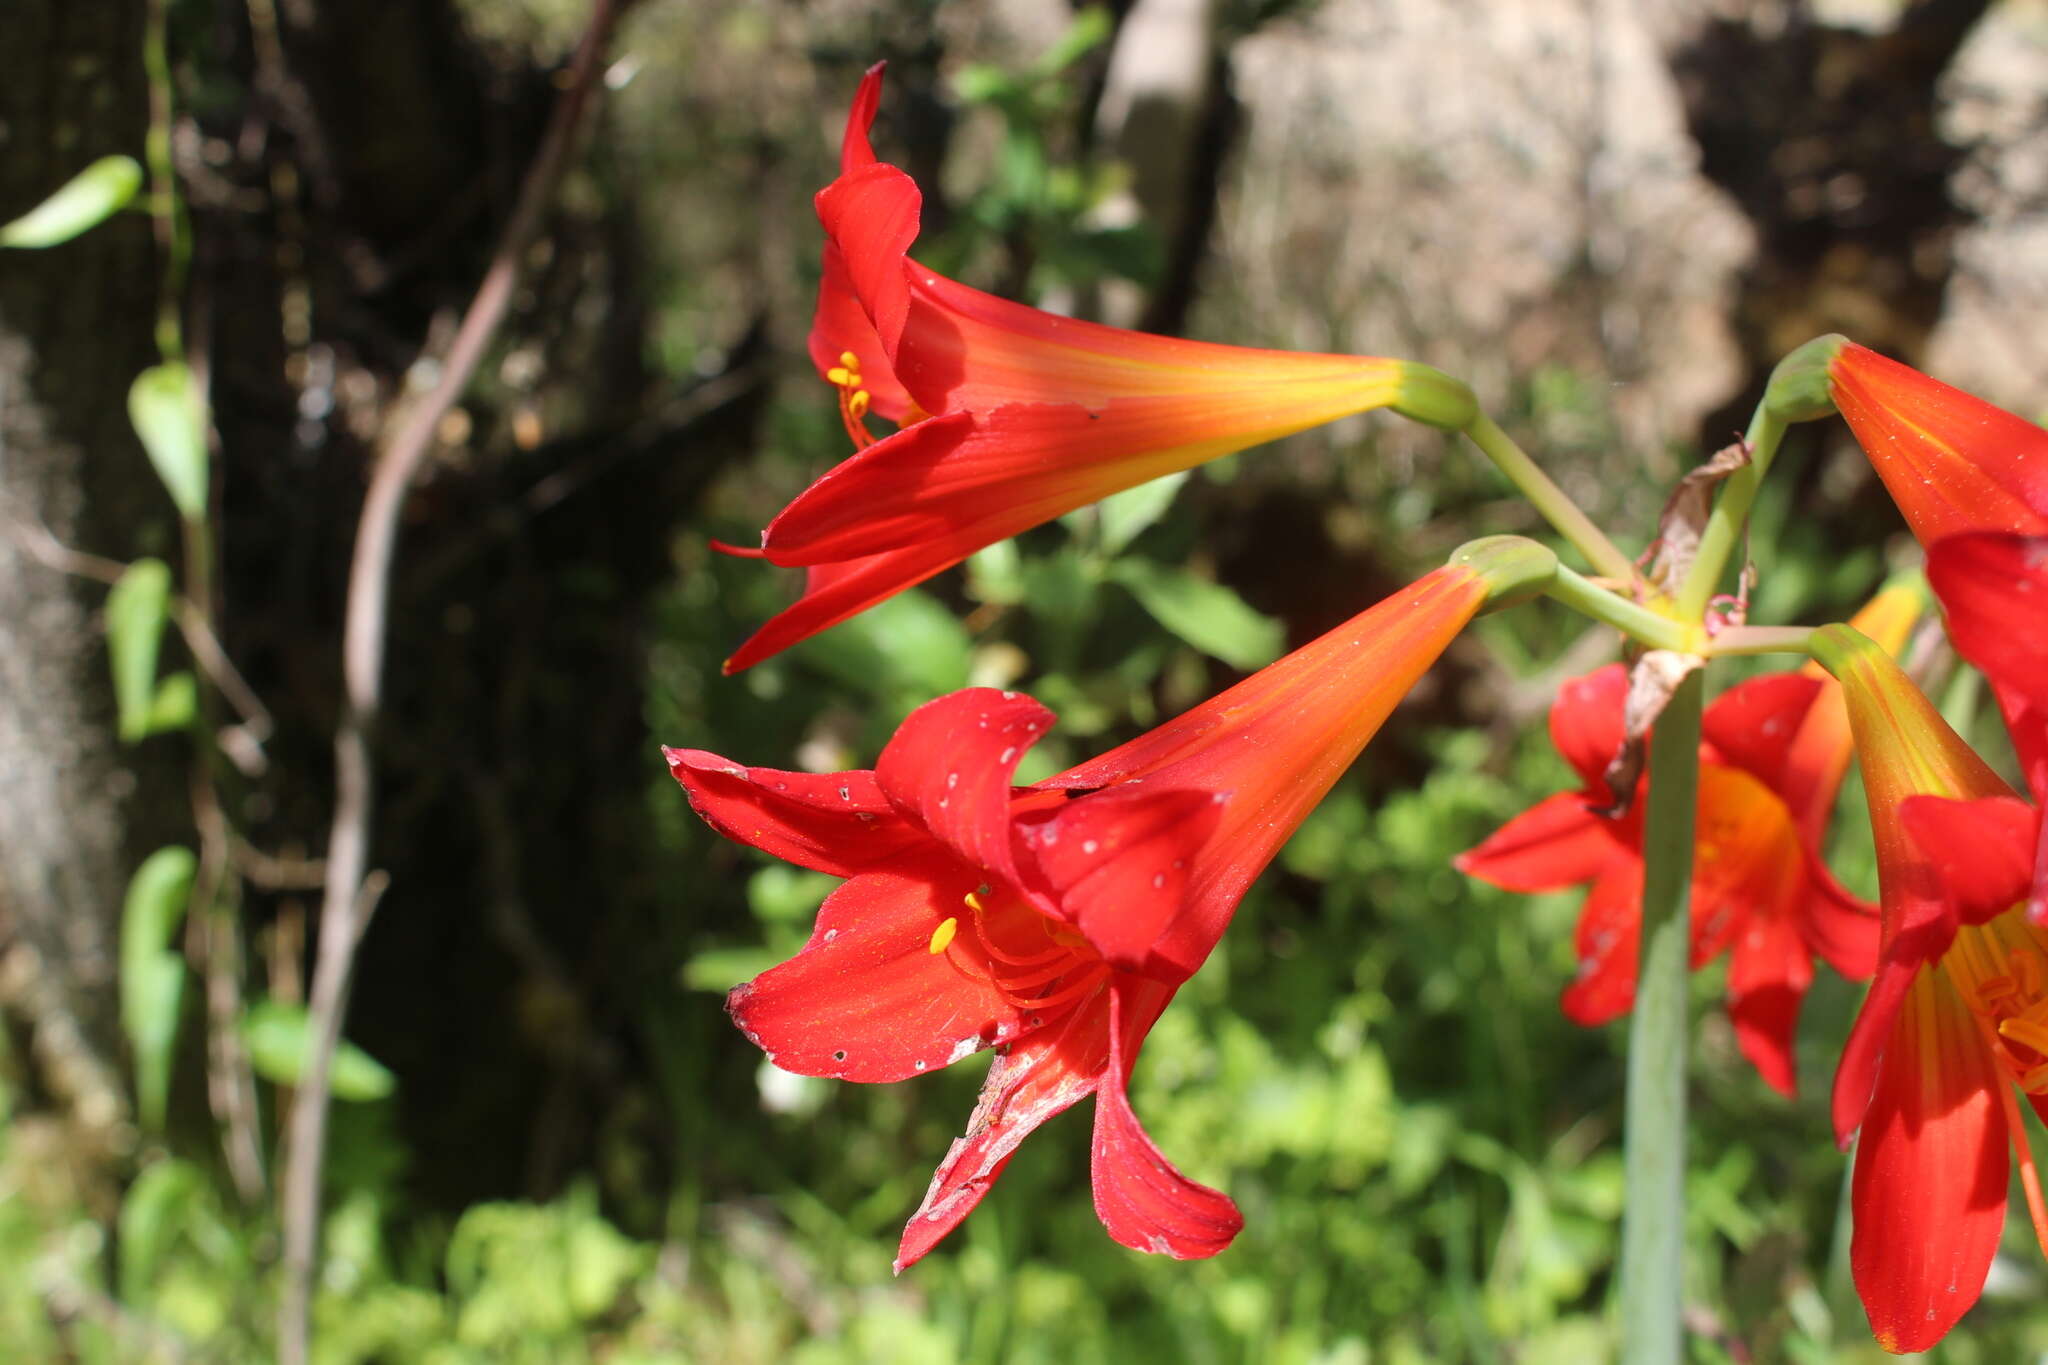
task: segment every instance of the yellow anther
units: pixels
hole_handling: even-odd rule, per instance
[[[944,952],[953,940],[957,932],[958,918],[948,917],[934,931],[929,942],[928,951],[934,955]]]
[[[843,351],[839,357],[840,364],[850,370],[858,372],[860,365],[858,355],[850,351]]]
[[[1998,1026],[1998,1033],[2006,1039],[2026,1047],[2038,1054],[2048,1056],[2048,1027],[2029,1017],[2003,1019]]]
[[[843,367],[833,367],[826,372],[826,379],[832,384],[839,387],[848,387],[858,383],[855,373]]]
[[[966,907],[977,914],[985,913],[986,907],[980,898],[978,892],[969,892],[964,896],[963,901]]]
[[[862,389],[854,392],[848,402],[848,408],[854,418],[858,419],[865,416],[869,409],[872,397],[868,391]]]

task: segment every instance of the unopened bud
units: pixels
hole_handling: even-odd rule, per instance
[[[1784,423],[1813,420],[1833,415],[1836,411],[1831,389],[1830,366],[1848,340],[1839,334],[1827,334],[1802,345],[1785,356],[1774,369],[1762,405],[1771,416]]]
[[[1470,425],[1479,413],[1476,399],[1469,386],[1455,377],[1427,365],[1403,361],[1400,365],[1397,396],[1389,406],[1395,411],[1413,420],[1447,430],[1458,431]]]

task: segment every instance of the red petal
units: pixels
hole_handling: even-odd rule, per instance
[[[1053,713],[1025,694],[973,687],[925,703],[906,718],[880,756],[875,772],[880,788],[901,812],[957,852],[968,864],[1015,886],[1018,880],[1014,861],[1011,776],[1024,753],[1054,721]]]
[[[843,136],[841,154],[841,174],[847,174],[876,161],[868,136],[878,110],[886,62],[877,62],[866,71],[856,93]]]
[[[762,625],[722,666],[727,674],[737,673],[959,563],[970,551],[960,551],[940,541],[836,564],[809,566],[803,597]]]
[[[898,1274],[921,1258],[976,1207],[1022,1140],[1045,1121],[1096,1090],[1109,1060],[1109,1000],[1106,992],[1077,1007],[1062,1024],[1019,1041],[994,1059],[964,1137],[955,1140],[938,1168],[920,1206],[905,1227],[894,1267]]]
[[[804,564],[859,557],[939,538],[959,547],[959,557],[1115,492],[1369,406],[1346,389],[1314,394],[1294,405],[1275,393],[1242,389],[1116,399],[1096,409],[1071,402],[1015,403],[984,409],[950,411],[883,439],[829,471],[791,502],[763,532],[768,557],[779,564]]]
[[[1244,1225],[1242,1215],[1226,1194],[1189,1179],[1173,1166],[1144,1131],[1128,1103],[1126,1083],[1135,1048],[1123,1024],[1122,985],[1111,990],[1111,1057],[1097,1093],[1091,1169],[1095,1208],[1113,1240],[1133,1249],[1184,1259],[1211,1257],[1227,1247]]]
[[[1186,905],[1155,951],[1155,958],[1190,976],[1204,961],[1230,922],[1242,895],[1483,601],[1485,584],[1468,566],[1437,569],[1327,634],[1173,720],[1040,785],[1042,790],[1103,787],[1140,778],[1158,788],[1231,792],[1218,832],[1205,844],[1192,869]]]
[[[1886,914],[1899,920],[1898,928],[1889,929],[1872,983],[1846,1041],[1831,1095],[1831,1114],[1838,1144],[1846,1150],[1873,1101],[1887,1047],[1905,1000],[1923,971],[1932,968],[1954,940],[1957,923],[1939,899],[1921,895],[1902,895],[1886,907]]]
[[[2048,802],[2048,700],[2033,701],[2016,688],[1994,682],[1993,689],[2015,750],[2026,785],[2038,802]]]
[[[1798,910],[1798,927],[1809,949],[1847,979],[1862,980],[1870,978],[1877,965],[1881,928],[1877,907],[1856,897],[1841,887],[1810,846],[1801,848],[1806,864],[1806,895]]]
[[[1613,664],[1563,684],[1550,713],[1550,729],[1555,746],[1580,777],[1596,802],[1607,805],[1610,798],[1604,772],[1624,743],[1624,708],[1628,687],[1627,671],[1622,664]]]
[[[1750,915],[1733,945],[1728,981],[1728,1007],[1740,1048],[1768,1085],[1788,1097],[1796,1094],[1796,1072],[1793,1054],[1797,1017],[1814,973],[1804,945],[1789,913]]]
[[[2048,532],[2048,430],[1860,346],[1845,344],[1829,367],[1835,402],[1919,539],[1925,546],[1956,532],[1982,530]]]
[[[1134,972],[1143,968],[1150,951],[1183,906],[1190,865],[1219,823],[1225,795],[1198,791],[1156,791],[1135,785],[1109,788],[1016,820],[1021,886],[1036,895],[1048,911],[1076,928],[1108,963]]]
[[[1913,796],[1901,803],[1900,817],[1908,835],[1922,856],[1935,866],[1943,890],[1963,923],[1981,924],[2012,908],[2028,894],[2041,827],[2040,812],[2013,796],[1958,800],[1932,796]]]
[[[1930,972],[1920,976],[1897,1012],[1857,1153],[1851,1193],[1854,1221],[1851,1260],[1854,1278],[1879,1345],[1892,1352],[1922,1351],[1941,1339],[1978,1298],[2003,1229],[2009,1168],[2007,1126],[1994,1087],[2006,1084],[1968,1009]]]
[[[1824,685],[1820,679],[1796,673],[1774,673],[1753,678],[1721,693],[1703,715],[1703,736],[1724,762],[1749,772],[1775,791],[1784,791],[1784,764],[1806,713]]]
[[[829,239],[824,246],[822,276],[808,344],[810,356],[821,377],[842,364],[846,353],[856,356],[863,389],[869,393],[871,409],[880,416],[899,423],[906,420],[912,408],[910,397],[894,374],[888,354],[854,288],[852,279],[839,247]]]
[[[979,873],[936,858],[911,861],[856,876],[837,889],[821,907],[812,938],[797,956],[732,991],[727,1008],[743,1031],[778,1067],[801,1074],[865,1082],[894,1081],[939,1068],[1024,1030],[1021,1014],[982,975],[970,973],[971,958],[959,951],[932,953],[933,934],[945,920],[961,914],[963,896],[977,883]]]
[[[719,834],[797,865],[838,876],[849,876],[875,866],[927,838],[889,805],[869,771],[817,774],[744,767],[706,751],[663,748],[673,776],[682,785],[694,810]]]
[[[1944,607],[1949,633],[1959,652],[1995,680],[2041,703],[2048,703],[2048,630],[2041,625],[2048,616],[2048,536],[1973,534],[1946,537],[1929,550],[1927,577]]]
[[[1640,910],[1643,872],[1640,860],[1611,870],[1593,884],[1582,910],[1574,938],[1579,964],[1576,980],[1564,990],[1561,1003],[1566,1017],[1581,1025],[1598,1026],[1627,1013],[1632,1005],[1640,938]]]
[[[1708,762],[1699,771],[1694,871],[1691,893],[1692,940],[1691,959],[1695,967],[1720,954],[1755,916],[1783,914],[1786,895],[1802,883],[1805,866],[1800,838],[1784,803],[1758,779],[1743,769]]]
[[[846,280],[865,311],[893,370],[910,305],[910,283],[906,273],[907,251],[918,235],[922,196],[911,176],[886,163],[874,162],[846,172],[815,196],[814,204],[822,226],[846,268]]]
[[[1468,875],[1510,891],[1537,892],[1556,890],[1589,881],[1621,862],[1640,856],[1617,837],[1620,824],[1589,811],[1587,792],[1556,793],[1509,821],[1479,845],[1454,859],[1454,866]]]

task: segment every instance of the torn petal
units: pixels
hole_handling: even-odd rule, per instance
[[[993,1062],[964,1137],[955,1140],[937,1170],[919,1207],[905,1227],[894,1266],[899,1274],[926,1254],[979,1204],[1023,1139],[1044,1122],[1096,1090],[1109,1059],[1109,998],[1106,992],[1078,1008],[1057,1026],[1023,1039]]]

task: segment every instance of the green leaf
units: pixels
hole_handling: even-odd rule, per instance
[[[1190,474],[1187,470],[1141,484],[1106,498],[1098,506],[1100,543],[1104,553],[1112,556],[1120,553],[1137,537],[1163,517]]]
[[[125,895],[122,923],[121,950],[123,963],[148,957],[168,948],[184,916],[196,870],[196,860],[190,849],[171,845],[152,853],[133,874]]]
[[[1114,21],[1106,5],[1092,5],[1079,12],[1062,36],[1033,64],[1033,73],[1042,79],[1058,74],[1108,39],[1114,31]]]
[[[841,879],[782,864],[775,864],[758,870],[748,881],[747,894],[750,907],[756,917],[765,921],[801,921],[813,917],[824,899],[839,884]]]
[[[155,469],[181,514],[190,521],[204,516],[208,498],[208,455],[205,433],[205,415],[188,368],[180,362],[171,362],[146,369],[135,379],[129,394],[130,419]]]
[[[197,691],[194,676],[188,671],[181,670],[162,679],[152,700],[147,717],[147,734],[154,734],[187,728],[191,725],[197,710]]]
[[[190,1163],[175,1158],[156,1162],[142,1171],[125,1194],[117,1221],[122,1302],[131,1307],[143,1307],[149,1302],[148,1289],[170,1246],[189,1221],[191,1207],[204,1186],[200,1171]]]
[[[683,967],[682,982],[686,989],[724,993],[739,983],[752,979],[776,964],[781,959],[774,952],[762,947],[727,947],[707,950],[693,955]]]
[[[110,155],[92,163],[29,212],[0,227],[0,247],[43,248],[63,243],[99,224],[126,205],[141,186],[144,171],[135,160],[124,155]]]
[[[1196,577],[1184,570],[1166,568],[1146,560],[1119,560],[1110,568],[1110,576],[1129,590],[1150,615],[1180,640],[1245,672],[1263,666],[1278,657],[1285,639],[1281,623],[1254,610],[1229,587]]]
[[[968,592],[976,600],[987,604],[1014,606],[1024,601],[1026,596],[1021,555],[1014,539],[994,542],[971,555],[966,563]]]
[[[184,960],[171,946],[187,910],[197,862],[189,849],[173,846],[158,850],[145,860],[132,877],[125,896],[121,928],[119,990],[121,1024],[134,1054],[139,1116],[145,1129],[160,1130],[165,1112],[186,975]]]
[[[161,1131],[164,1121],[186,979],[185,961],[178,953],[160,952],[127,964],[121,982],[123,1025],[134,1053],[139,1120],[147,1131]]]
[[[924,592],[910,589],[804,643],[805,660],[866,695],[896,703],[897,692],[923,699],[964,686],[971,659],[971,643],[963,626],[942,604]]]
[[[1018,98],[1023,92],[1022,83],[1015,77],[995,66],[977,63],[962,68],[953,80],[954,93],[965,104],[992,104]]]
[[[106,603],[108,645],[118,716],[118,731],[122,741],[132,743],[148,736],[155,697],[157,659],[163,629],[169,614],[171,577],[169,567],[159,559],[147,558],[133,562],[110,591]]]
[[[276,1084],[300,1085],[311,1040],[309,1016],[304,1006],[265,999],[251,1006],[245,1014],[241,1031],[255,1071]],[[330,1073],[330,1091],[336,1099],[367,1102],[389,1096],[396,1083],[390,1071],[355,1045],[342,1041],[336,1050]]]

